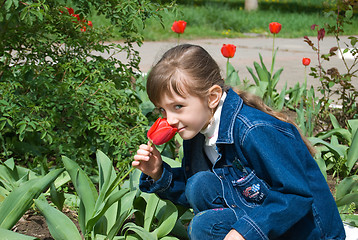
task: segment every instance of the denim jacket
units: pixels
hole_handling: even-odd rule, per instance
[[[234,91],[230,89],[223,105],[221,116],[218,139],[216,143],[219,156],[214,165],[207,158],[203,150],[204,142],[204,136],[200,133],[192,139],[184,141],[184,155],[181,168],[171,168],[168,164],[164,163],[162,178],[155,182],[149,177],[142,174],[140,182],[140,190],[150,193],[156,193],[161,197],[173,201],[174,203],[190,207],[185,196],[185,189],[187,178],[200,171],[212,171],[221,181],[225,203],[235,213],[238,220],[232,227],[238,231],[245,239],[305,239],[307,235],[312,239],[345,239],[344,228],[335,203],[325,179],[321,173],[319,168],[306,147],[297,129],[291,124],[279,120],[243,103],[243,101]]]

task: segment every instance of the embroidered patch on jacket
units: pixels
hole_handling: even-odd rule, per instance
[[[253,185],[248,187],[243,191],[243,195],[246,197],[250,198],[254,198],[256,196],[261,192],[259,192],[260,190],[260,185],[258,184],[253,184]]]

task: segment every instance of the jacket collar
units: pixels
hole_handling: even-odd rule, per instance
[[[235,120],[243,105],[243,101],[236,92],[231,89],[229,89],[225,100],[222,109],[221,118],[220,122],[218,138],[216,143],[218,144],[222,143],[223,144],[229,144],[234,143],[233,134]]]

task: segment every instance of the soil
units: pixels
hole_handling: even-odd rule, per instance
[[[20,233],[28,236],[32,236],[42,240],[54,240],[51,235],[47,226],[46,220],[43,216],[32,210],[28,210],[25,214],[18,222],[13,228],[12,231]],[[69,209],[64,209],[63,212],[66,215],[74,222],[78,230],[80,231],[79,225],[77,219],[77,212]]]

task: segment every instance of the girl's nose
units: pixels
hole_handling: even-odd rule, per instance
[[[170,125],[174,127],[176,127],[179,121],[178,120],[173,114],[167,114],[167,121],[169,124]]]

